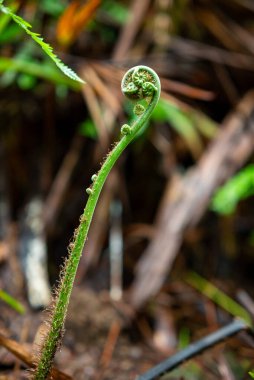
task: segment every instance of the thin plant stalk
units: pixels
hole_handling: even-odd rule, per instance
[[[53,359],[62,339],[66,314],[70,297],[78,266],[83,249],[94,212],[100,193],[107,177],[115,163],[124,150],[137,135],[140,130],[149,119],[159,99],[160,93],[160,81],[156,73],[151,69],[145,66],[136,66],[128,71],[123,78],[122,83],[122,93],[129,99],[135,102],[134,113],[138,116],[132,125],[123,125],[121,129],[121,137],[106,158],[98,173],[92,176],[92,185],[86,191],[89,195],[86,206],[80,220],[80,224],[75,232],[73,241],[70,245],[69,250],[69,255],[60,276],[60,281],[53,304],[51,313],[51,317],[48,322],[49,330],[42,343],[37,362],[36,368],[32,376],[33,380],[45,380],[49,375]]]

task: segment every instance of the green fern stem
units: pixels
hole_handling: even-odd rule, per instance
[[[34,380],[45,380],[49,374],[53,359],[62,338],[65,318],[70,297],[77,269],[86,239],[95,208],[102,188],[107,177],[115,163],[124,150],[135,137],[142,127],[148,120],[159,99],[160,93],[160,80],[156,73],[151,69],[145,66],[136,66],[128,71],[125,75],[122,81],[122,93],[135,103],[134,111],[138,117],[131,126],[127,125],[123,125],[121,131],[121,138],[108,155],[97,174],[92,176],[92,184],[87,190],[89,197],[85,208],[83,214],[80,219],[80,224],[78,228],[75,232],[74,239],[69,248],[69,256],[62,271],[60,285],[56,292],[56,298],[54,302],[48,335],[45,337],[36,369],[33,376]],[[144,106],[139,103],[141,101],[146,104]]]

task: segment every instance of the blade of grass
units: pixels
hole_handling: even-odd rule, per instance
[[[242,318],[249,326],[252,326],[252,320],[250,315],[244,308],[218,288],[210,282],[205,279],[196,273],[194,272],[189,272],[185,277],[185,281],[208,298],[210,299],[217,305],[232,315],[236,317]]]
[[[1,289],[0,290],[0,299],[10,306],[10,307],[16,311],[21,314],[24,314],[25,312],[26,311],[24,306],[14,298],[7,293]]]

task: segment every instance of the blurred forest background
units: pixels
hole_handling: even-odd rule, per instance
[[[17,352],[31,352],[33,342],[44,316],[42,310],[49,305],[51,289],[56,283],[67,249],[87,199],[86,189],[112,144],[119,138],[120,126],[132,119],[132,107],[120,92],[121,77],[130,67],[141,64],[152,67],[161,78],[162,90],[161,99],[150,121],[136,141],[128,147],[109,177],[100,198],[80,265],[67,320],[63,347],[56,357],[57,367],[74,379],[133,379],[170,355],[232,320],[236,316],[254,315],[253,267],[254,263],[254,74],[254,2],[250,0],[143,0],[135,1],[97,0],[77,1],[55,0],[19,0],[4,2],[31,24],[34,31],[40,33],[64,62],[78,73],[87,84],[82,85],[64,76],[34,42],[5,13],[0,15],[0,242],[0,379],[22,379],[26,377],[25,366]],[[215,379],[232,380],[249,379],[248,371],[254,368],[254,340],[242,333],[186,363],[163,378],[168,379]]]

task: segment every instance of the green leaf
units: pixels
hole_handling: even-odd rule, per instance
[[[190,343],[190,331],[188,327],[184,326],[180,328],[178,339],[178,350],[182,350],[187,347]]]
[[[23,90],[29,90],[35,87],[36,83],[36,78],[34,76],[27,74],[22,74],[18,76],[17,81],[19,87]]]
[[[95,126],[92,120],[88,119],[84,121],[84,122],[80,124],[79,128],[79,132],[80,134],[95,140],[98,138],[98,134]]]
[[[254,372],[249,372],[249,374],[253,379],[254,377]]]
[[[198,129],[203,136],[209,139],[214,138],[216,134],[218,131],[218,125],[211,119],[207,116],[201,112],[196,110],[191,110],[188,114],[196,128]]]
[[[187,145],[195,158],[201,153],[202,149],[202,142],[196,129],[196,127],[192,119],[188,113],[182,110],[175,105],[163,99],[161,99],[157,105],[153,113],[152,118],[155,121],[163,122],[164,121],[168,122],[177,132],[185,141]]]
[[[123,25],[125,24],[127,19],[128,19],[129,13],[128,8],[119,2],[113,0],[103,1],[101,8],[101,12],[105,12],[111,19],[119,24]]]
[[[33,32],[30,30],[31,26],[28,22],[19,16],[14,13],[13,13],[11,9],[2,5],[1,6],[2,1],[1,1],[0,6],[0,10],[4,13],[10,16],[13,20],[15,22],[23,29],[25,30],[25,31],[43,50],[53,61],[64,74],[73,80],[83,83],[85,82],[71,69],[62,62],[56,55],[53,51],[53,49],[50,45],[43,41],[43,39],[40,35],[40,34]]]
[[[225,185],[218,189],[214,196],[212,200],[211,207],[212,210],[220,214],[226,214],[224,215],[232,214],[235,210],[238,204],[241,200],[245,199],[254,194],[254,165],[250,164],[244,168],[237,174],[228,181]]]
[[[27,61],[27,59],[13,58],[8,58],[0,57],[0,72],[10,71],[23,73],[47,80],[48,80],[56,84],[64,84],[71,88],[75,90],[79,90],[80,84],[63,75],[60,71],[56,69],[55,65],[52,65],[51,62],[45,62]]]
[[[0,36],[2,40],[2,33],[6,31],[6,27],[7,27],[11,19],[11,16],[8,14],[1,14],[0,21]],[[13,3],[11,7],[12,12],[14,12],[16,11],[18,7],[18,3]]]
[[[49,0],[41,0],[39,4],[40,8],[46,13],[56,17],[59,17],[61,14],[65,9],[67,5],[66,2],[62,2]]]
[[[0,44],[2,45],[7,43],[11,43],[15,42],[22,33],[22,31],[18,25],[17,24],[13,24],[11,25],[10,25],[1,32],[0,33]],[[1,30],[1,25],[0,28]]]

